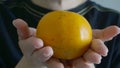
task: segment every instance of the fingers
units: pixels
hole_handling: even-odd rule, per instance
[[[53,54],[53,51],[51,47],[47,46],[48,47],[45,47],[34,52],[32,56],[32,58],[37,59],[36,61],[41,62],[45,62],[49,59],[50,59]]]
[[[87,62],[82,58],[80,58],[75,60],[74,59],[73,64],[74,68],[95,68],[94,64],[92,63]]]
[[[85,60],[92,63],[99,64],[101,62],[102,56],[107,56],[108,50],[108,49],[104,44],[104,42],[99,39],[93,39],[91,45],[91,47],[89,48],[92,48],[88,50],[84,55],[85,56],[83,56]]]
[[[20,19],[17,19],[13,21],[13,25],[16,27],[19,38],[20,39],[25,39],[29,37],[30,35],[29,29],[27,23],[24,21]]]
[[[120,28],[116,26],[110,26],[102,30],[97,30],[99,29],[93,30],[93,38],[97,39],[101,39],[103,41],[108,41],[112,39],[113,37],[117,36],[120,32]]]
[[[116,26],[111,26],[109,27],[108,27],[102,30],[93,30],[93,39],[91,45],[91,49],[88,50],[83,56],[84,59],[88,62],[98,64],[101,62],[102,56],[107,56],[108,50],[109,49],[105,46],[104,41],[108,41],[112,39],[114,37],[120,33],[120,28]]]
[[[31,37],[25,40],[20,40],[19,43],[20,49],[21,47],[22,53],[26,56],[30,56],[33,52],[35,50],[43,47],[44,44],[42,40],[35,37]]]
[[[59,59],[54,58],[50,59],[47,63],[48,68],[64,68],[64,65],[58,60]]]
[[[87,62],[92,63],[99,64],[100,63],[102,58],[101,55],[90,49],[91,50],[89,50],[85,53],[83,57],[84,57],[84,58]]]
[[[19,38],[19,45],[22,51],[22,52],[26,58],[31,59],[29,58],[34,59],[33,61],[37,62],[37,61],[41,62],[45,62],[46,61],[53,55],[53,51],[51,47],[43,47],[43,41],[42,40],[35,37],[36,35],[36,29],[32,28],[29,28],[26,22],[20,19],[17,19],[13,21],[13,25],[16,27]]]
[[[35,28],[31,28],[30,26],[29,30],[30,32],[30,36],[32,36],[36,37],[36,29]]]
[[[92,49],[99,54],[103,56],[107,56],[108,50],[109,49],[105,46],[104,42],[99,39],[93,39],[91,46]]]
[[[48,60],[53,54],[53,51],[51,47],[47,46],[48,47],[43,47],[43,45],[44,45],[42,40],[34,37],[31,37],[25,40],[20,40],[19,45],[20,43],[20,47],[25,57],[29,59],[33,59],[31,60],[35,63],[39,62],[37,63],[41,62],[44,62]]]

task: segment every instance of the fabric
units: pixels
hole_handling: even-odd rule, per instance
[[[26,21],[30,27],[32,27],[36,28],[37,23],[41,17],[52,10],[50,10],[43,8],[39,7],[28,0],[22,1],[24,0],[19,0],[19,2],[17,2],[13,0],[7,0],[9,1],[1,2],[0,3],[0,68],[14,68],[17,63],[18,63],[22,56],[22,54],[19,48],[18,44],[18,40],[16,30],[14,26],[12,25],[12,21],[17,18],[20,18]],[[105,8],[89,0],[87,2],[82,5],[79,6],[73,9],[72,9],[68,11],[72,11],[78,13],[82,15],[88,20],[91,25],[93,29],[102,29],[111,25],[116,25],[120,27],[120,14],[116,11],[111,9]],[[113,40],[106,42],[105,43],[109,50],[108,56],[107,57],[103,57],[101,64],[97,64],[96,67],[97,68],[120,68],[120,35],[116,36],[118,37],[113,38]]]

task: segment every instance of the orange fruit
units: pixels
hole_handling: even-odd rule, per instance
[[[90,25],[86,19],[82,16],[76,13],[68,11],[52,11],[54,12],[50,12],[42,17],[42,18],[39,22],[38,26],[37,27],[37,31],[36,35],[37,37],[42,39],[44,43],[45,46],[49,45],[50,46],[53,48],[54,53],[53,57],[59,58],[60,59],[69,60],[77,58],[83,55],[87,49],[88,49],[92,39],[92,30]]]

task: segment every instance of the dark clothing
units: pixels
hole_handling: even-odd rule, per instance
[[[42,16],[47,13],[51,11],[53,11],[44,8],[38,7],[39,6],[33,4],[32,2],[25,0],[27,2],[22,1],[18,2],[13,1],[3,2],[5,3],[0,2],[0,68],[14,68],[17,63],[18,63],[22,56],[22,54],[19,48],[18,44],[18,40],[16,30],[12,24],[12,21],[17,18],[20,18],[26,21],[30,27],[36,27],[37,23]],[[68,11],[71,11],[79,13],[85,17],[89,22],[91,25],[93,29],[102,29],[111,25],[116,25],[120,27],[120,14],[117,12],[113,10],[106,8],[103,7],[95,3],[88,0],[87,2],[82,5]],[[120,35],[116,36],[118,37],[113,38],[113,40],[106,42],[105,43],[109,50],[108,56],[107,57],[103,57],[101,64],[97,64],[96,67],[97,68],[120,68]]]

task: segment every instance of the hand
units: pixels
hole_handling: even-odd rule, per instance
[[[62,63],[58,62],[60,60],[53,58],[50,57],[53,55],[53,51],[51,47],[48,46],[44,47],[43,48],[44,44],[43,41],[41,39],[37,38],[36,37],[36,29],[32,28],[29,28],[26,22],[20,19],[17,19],[13,21],[13,24],[17,29],[19,40],[19,45],[23,54],[23,56],[19,63],[16,65],[16,68],[48,68],[46,67],[51,68],[62,68]]]
[[[68,62],[65,61],[66,66],[69,68],[95,68],[94,64],[98,64],[101,63],[102,55],[103,57],[107,56],[108,50],[109,49],[105,46],[104,42],[107,41],[112,40],[112,38],[118,35],[119,33],[120,35],[120,28],[116,26],[110,26],[106,28],[101,30],[97,29],[93,30],[93,38],[92,42],[90,46],[90,49],[83,55],[84,56],[77,59],[70,61],[69,64],[72,64],[72,66],[68,65]]]
[[[111,26],[102,30],[93,30],[93,38],[90,49],[81,57],[70,61],[61,60],[61,61],[57,59],[52,57],[53,53],[53,51],[51,47],[49,46],[45,47],[43,41],[41,39],[37,38],[36,37],[35,32],[36,34],[36,30],[32,28],[29,28],[27,24],[22,20],[20,19],[15,19],[13,23],[14,25],[17,29],[18,34],[19,38],[19,45],[23,53],[23,57],[16,67],[17,68],[46,68],[44,67],[49,68],[94,68],[94,63],[97,64],[99,64],[100,63],[102,58],[101,56],[106,56],[108,51],[107,47],[104,45],[104,41],[107,41],[111,39],[115,36],[120,33],[120,29],[119,28],[115,26]]]

